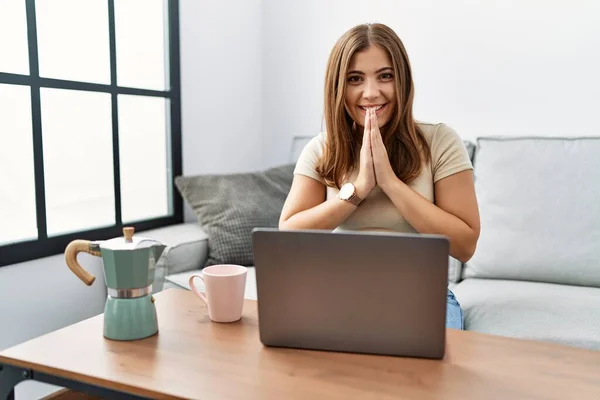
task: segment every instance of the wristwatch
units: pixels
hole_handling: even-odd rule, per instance
[[[347,201],[356,206],[360,206],[364,200],[357,196],[356,192],[356,188],[353,183],[345,183],[341,188],[338,195],[341,200]]]

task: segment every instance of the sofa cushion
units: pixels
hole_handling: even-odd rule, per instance
[[[449,258],[448,273],[448,281],[454,283],[460,282],[461,278],[462,279],[461,275],[463,266],[463,263],[455,258],[450,256]]]
[[[253,265],[251,231],[257,227],[278,227],[280,214],[293,180],[293,163],[262,171],[232,174],[214,175],[180,176],[176,178],[175,183],[183,197],[196,213],[202,227],[208,236],[208,257],[203,267],[216,264],[226,264]]]
[[[474,159],[475,186],[481,214],[481,233],[476,252],[463,270],[463,277],[510,279],[600,287],[600,150],[600,137],[592,138],[479,138]]]
[[[600,289],[596,288],[532,282],[482,279],[466,279],[452,289],[463,309],[465,321],[465,329],[479,332],[523,339],[551,342],[596,350],[600,350]]]

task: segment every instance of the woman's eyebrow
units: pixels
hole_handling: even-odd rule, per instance
[[[379,69],[374,73],[379,73],[388,70],[393,70],[393,68],[391,67],[384,67]],[[349,71],[348,74],[357,74],[364,75],[364,72],[356,70],[351,70],[353,71]]]

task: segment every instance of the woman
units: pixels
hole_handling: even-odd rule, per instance
[[[409,61],[402,42],[392,29],[382,24],[366,24],[353,27],[339,39],[331,52],[327,67],[325,86],[325,109],[326,131],[312,139],[305,147],[296,164],[292,186],[282,211],[279,225],[280,229],[376,230],[446,235],[450,242],[450,255],[464,263],[471,258],[475,250],[480,230],[479,212],[474,188],[472,166],[463,142],[456,132],[446,125],[416,122],[412,115],[414,91]],[[452,292],[448,289],[447,327],[463,329],[462,311]]]

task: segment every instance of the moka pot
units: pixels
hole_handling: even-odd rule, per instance
[[[155,273],[155,266],[166,246],[152,239],[134,236],[134,228],[126,226],[123,230],[124,236],[102,241],[75,240],[69,243],[65,251],[66,263],[73,273],[89,286],[95,281],[95,277],[83,268],[77,260],[78,253],[85,252],[95,256],[101,256],[104,268],[105,282],[108,294],[105,308],[103,333],[106,338],[116,340],[133,340],[152,336],[158,332],[158,324],[152,289]]]

